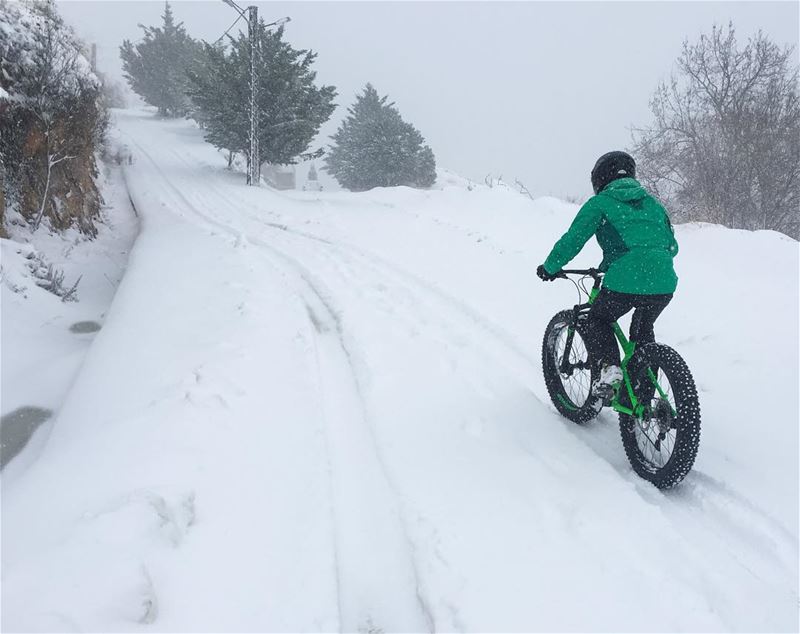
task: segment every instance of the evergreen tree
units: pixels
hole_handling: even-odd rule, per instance
[[[200,47],[186,32],[183,23],[176,23],[169,2],[166,2],[162,27],[147,27],[140,25],[144,32],[142,40],[135,44],[126,39],[120,48],[120,53],[126,78],[132,89],[148,103],[158,108],[160,114],[168,116],[181,116],[187,113],[188,100],[186,96],[187,80],[186,72],[189,67],[196,62]]]
[[[191,115],[205,131],[205,140],[215,146],[233,153],[242,152],[246,154],[249,150],[249,101],[250,97],[249,72],[246,77],[242,66],[246,62],[240,58],[237,48],[228,53],[221,44],[211,45],[204,43],[200,62],[188,74],[187,96],[191,99]]]
[[[348,111],[349,115],[332,138],[334,142],[326,157],[326,170],[333,175],[342,186],[353,191],[362,191],[381,186],[386,187],[403,185],[414,187],[430,187],[435,181],[435,159],[432,151],[424,142],[424,138],[416,128],[402,119],[394,103],[387,103],[388,96],[380,97],[372,84],[367,84],[363,92]]]
[[[283,40],[283,28],[271,32],[261,19],[257,27],[257,63],[259,135],[259,161],[274,164],[294,164],[299,157],[308,158],[319,156],[322,152],[306,153],[320,126],[330,117],[334,109],[335,87],[315,85],[316,72],[311,69],[317,54],[306,50],[296,50]],[[193,116],[206,131],[205,139],[220,149],[249,154],[250,106],[250,43],[246,34],[240,34],[229,49],[216,45],[205,44],[201,62],[190,71],[188,92],[193,104]]]

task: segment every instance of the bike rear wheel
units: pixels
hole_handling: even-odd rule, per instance
[[[701,423],[699,401],[694,380],[686,363],[674,349],[662,344],[651,343],[637,349],[628,367],[632,387],[637,399],[645,408],[641,418],[620,413],[619,418],[622,441],[627,456],[635,472],[661,489],[672,487],[681,482],[690,471],[694,463],[699,445]],[[662,390],[657,389],[654,377]]]
[[[570,367],[567,373],[561,371],[567,341],[573,322],[573,311],[567,310],[558,313],[552,318],[545,331],[542,347],[542,365],[546,387],[554,405],[561,415],[573,422],[583,424],[595,418],[602,407],[602,400],[593,394],[592,385],[596,377],[590,352],[585,342],[585,316],[579,316],[569,353],[568,363]]]

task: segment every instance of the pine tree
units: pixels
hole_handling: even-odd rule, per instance
[[[200,63],[188,72],[187,94],[191,101],[191,115],[205,131],[205,139],[216,147],[227,150],[232,153],[242,152],[246,154],[249,149],[249,113],[248,108],[250,95],[249,80],[249,73],[245,74],[245,60],[241,59],[236,49],[228,53],[221,44],[210,45],[205,43]]]
[[[188,101],[186,96],[187,80],[186,72],[196,62],[200,46],[187,34],[182,22],[176,23],[169,2],[166,1],[162,27],[146,27],[140,25],[144,32],[142,40],[135,44],[126,39],[120,48],[120,53],[126,78],[132,89],[148,103],[158,108],[160,114],[167,116],[181,116],[187,113]]]
[[[317,54],[306,50],[296,50],[283,40],[283,28],[271,32],[261,19],[257,27],[259,138],[260,163],[293,164],[300,158],[313,158],[321,152],[307,153],[309,146],[321,126],[330,116],[334,109],[335,87],[315,85],[316,72],[311,69]],[[205,44],[201,62],[190,71],[188,92],[193,104],[193,116],[205,129],[207,141],[222,149],[248,154],[250,122],[250,44],[246,35],[240,34],[228,50],[219,45]]]
[[[424,142],[424,138],[414,126],[404,121],[394,103],[388,103],[388,96],[380,97],[372,84],[367,84],[362,95],[357,96],[355,104],[348,110],[349,114],[332,138],[334,142],[326,157],[326,170],[333,175],[342,186],[353,191],[362,191],[377,187],[389,187],[402,185],[414,187],[430,187],[435,181],[435,159],[432,151]]]

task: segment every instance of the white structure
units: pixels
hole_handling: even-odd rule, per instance
[[[317,172],[314,164],[312,163],[310,167],[305,185],[303,187],[303,191],[322,191],[322,187],[318,179]]]
[[[283,190],[296,189],[296,170],[294,165],[275,165],[264,163],[261,168],[261,175],[269,184],[276,189]]]

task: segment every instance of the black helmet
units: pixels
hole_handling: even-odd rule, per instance
[[[636,167],[634,159],[628,154],[622,151],[612,151],[601,156],[597,161],[591,173],[591,180],[595,194],[599,193],[611,182],[616,179],[628,177],[635,178],[635,171]]]

